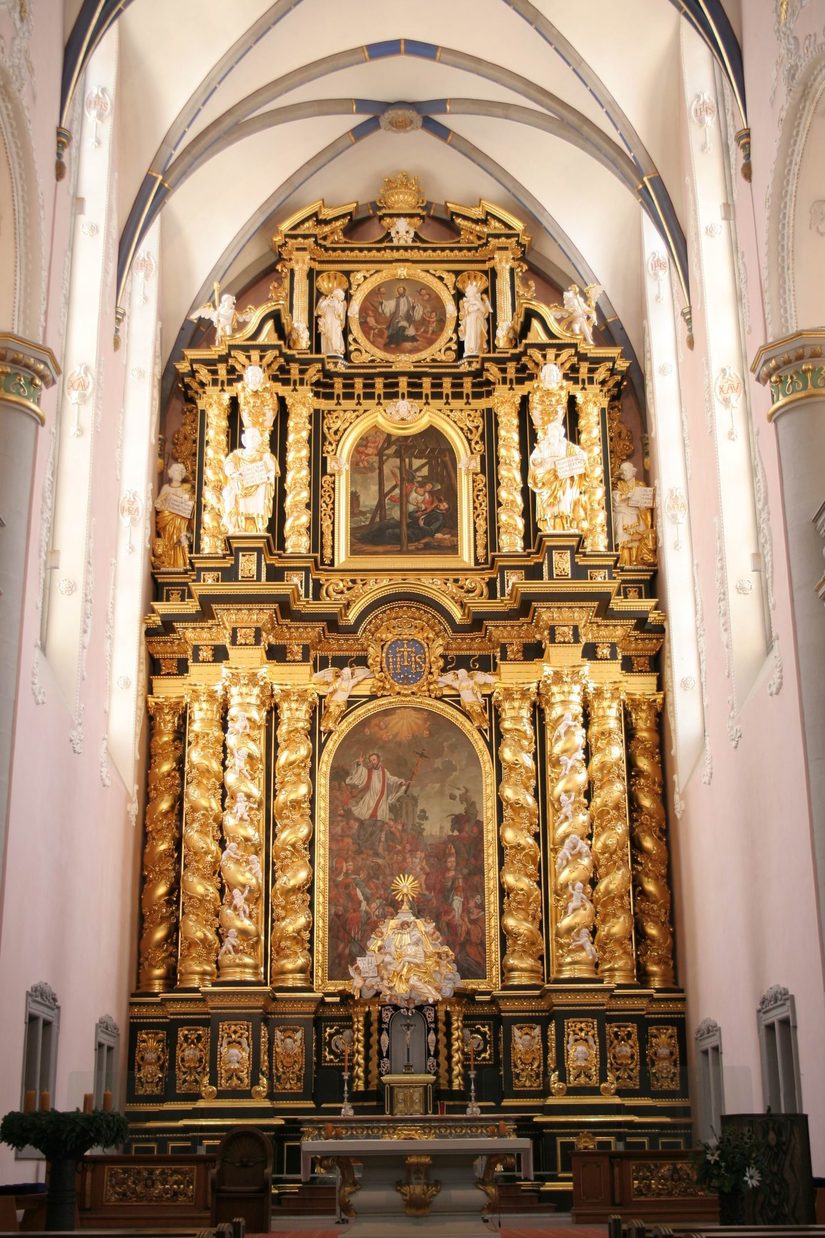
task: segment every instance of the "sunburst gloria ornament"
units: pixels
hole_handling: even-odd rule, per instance
[[[392,883],[391,888],[394,897],[400,902],[402,910],[408,908],[410,902],[421,891],[421,882],[410,873],[398,875]]]

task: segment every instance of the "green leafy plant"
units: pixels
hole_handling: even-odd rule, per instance
[[[765,1152],[759,1140],[752,1130],[736,1127],[724,1129],[719,1137],[704,1144],[699,1155],[697,1178],[700,1184],[720,1194],[727,1194],[754,1189],[760,1185],[765,1169]]]
[[[94,1111],[86,1114],[78,1110],[64,1112],[53,1110],[29,1112],[12,1111],[6,1114],[0,1123],[0,1140],[18,1151],[31,1146],[42,1152],[48,1161],[65,1159],[78,1160],[93,1147],[107,1147],[123,1142],[128,1134],[128,1124],[124,1115],[116,1112]]]

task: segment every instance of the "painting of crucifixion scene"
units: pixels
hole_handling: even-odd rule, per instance
[[[457,474],[455,452],[443,433],[434,427],[429,427],[412,436],[392,435],[376,427],[365,432],[355,445],[350,462],[350,554],[420,553],[454,555],[458,549]]]
[[[366,953],[373,930],[397,909],[390,889],[398,874],[411,874],[422,884],[415,900],[415,914],[432,920],[454,955],[461,980],[485,980],[487,972],[483,807],[483,776],[479,755],[462,729],[440,713],[416,706],[401,706],[369,715],[348,732],[336,750],[329,772],[329,813],[327,874],[328,924],[328,980],[349,982],[349,966]]]

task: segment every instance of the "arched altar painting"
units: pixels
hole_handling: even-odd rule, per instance
[[[327,848],[324,856],[327,936],[327,981],[349,982],[349,966],[365,949],[375,926],[397,910],[389,889],[397,874],[411,872],[421,881],[422,892],[414,902],[418,914],[432,919],[454,953],[462,980],[485,982],[488,977],[487,900],[491,896],[483,819],[486,789],[479,755],[465,731],[441,712],[421,707],[403,705],[366,714],[340,741],[329,767]]]
[[[458,483],[455,451],[442,432],[433,426],[413,435],[392,435],[374,426],[365,432],[353,448],[350,465],[350,554],[417,553],[456,555],[458,548]]]

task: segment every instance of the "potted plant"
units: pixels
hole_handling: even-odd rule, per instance
[[[740,1127],[725,1127],[719,1137],[703,1144],[697,1171],[697,1182],[719,1195],[720,1223],[733,1225],[745,1223],[745,1203],[748,1193],[759,1187],[765,1170],[765,1153],[760,1141],[752,1130]]]
[[[11,1111],[5,1115],[0,1123],[0,1140],[18,1151],[31,1146],[44,1154],[49,1166],[46,1230],[71,1230],[75,1228],[76,1172],[78,1163],[92,1147],[108,1147],[125,1141],[129,1126],[124,1115],[109,1111],[82,1112],[78,1110],[65,1112],[52,1109],[32,1112]]]

